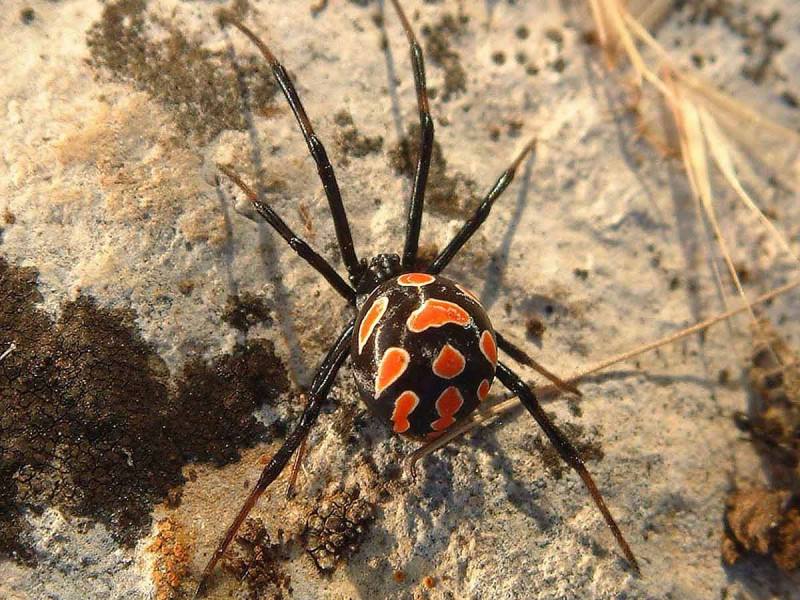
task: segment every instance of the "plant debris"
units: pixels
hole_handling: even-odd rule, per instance
[[[250,600],[257,600],[261,599],[280,600],[292,594],[291,577],[281,570],[281,563],[289,559],[285,545],[281,542],[273,543],[262,519],[248,518],[234,539],[231,552],[223,559],[223,568],[234,576],[237,581],[242,583],[248,591],[244,597]],[[278,537],[282,537],[280,531]]]
[[[737,425],[748,432],[760,455],[770,484],[768,490],[758,486],[733,491],[726,500],[725,529],[722,542],[722,552],[725,562],[732,566],[748,553],[767,555],[782,569],[790,572],[800,568],[800,438],[800,368],[797,355],[766,319],[762,318],[754,329],[765,333],[767,337],[756,343],[748,376],[753,392],[753,396],[749,414],[736,414]]]
[[[360,497],[359,492],[338,493],[322,499],[307,517],[303,535],[303,545],[320,572],[332,572],[343,557],[355,552],[360,545],[366,525],[374,518],[372,505]]]

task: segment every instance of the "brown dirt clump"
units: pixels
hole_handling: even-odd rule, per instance
[[[800,496],[784,490],[775,491],[764,489],[748,489],[735,492],[729,495],[726,501],[725,532],[722,544],[722,553],[724,561],[729,565],[735,564],[747,553],[770,556],[779,567],[786,571],[794,571],[800,567]]]
[[[353,119],[349,112],[341,109],[334,117],[334,121],[339,127],[335,134],[334,141],[337,147],[342,154],[342,163],[346,166],[349,162],[348,157],[361,158],[369,154],[379,152],[383,146],[383,136],[369,137],[361,134],[355,126]]]
[[[469,19],[464,15],[456,17],[451,14],[445,14],[438,23],[432,26],[424,25],[421,30],[425,40],[425,54],[430,63],[443,69],[445,73],[442,100],[447,101],[458,92],[466,92],[467,74],[461,63],[460,56],[453,48],[453,40],[456,40],[466,32],[466,25]]]

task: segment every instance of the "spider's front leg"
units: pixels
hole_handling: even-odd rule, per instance
[[[217,547],[205,568],[193,598],[203,597],[211,576],[217,563],[222,556],[243,522],[259,498],[271,483],[276,480],[308,433],[319,415],[322,405],[334,381],[339,369],[350,353],[350,343],[353,332],[354,321],[351,321],[341,334],[323,361],[314,378],[305,409],[296,427],[289,435],[284,443],[263,470],[258,481]]]
[[[424,202],[424,197],[433,148],[434,136],[434,123],[430,112],[423,53],[410,24],[398,0],[391,0],[394,8],[400,19],[408,40],[414,78],[420,124],[420,150],[414,178],[412,194],[408,212],[406,237],[402,259],[403,269],[410,270],[415,265],[417,257]]]

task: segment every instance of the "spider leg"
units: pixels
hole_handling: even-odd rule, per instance
[[[519,363],[532,368],[549,380],[559,389],[566,392],[570,392],[578,396],[582,396],[582,394],[574,384],[564,380],[553,373],[545,367],[536,361],[520,348],[496,332],[497,343],[499,348],[502,350],[514,360]]]
[[[205,593],[211,576],[217,563],[260,496],[266,489],[281,473],[298,447],[305,438],[319,415],[323,403],[342,364],[349,354],[354,324],[353,319],[341,334],[323,361],[314,378],[308,397],[308,401],[298,423],[277,452],[263,470],[256,484],[217,547],[205,568],[193,598],[202,597]]]
[[[406,269],[412,269],[416,262],[423,210],[425,192],[433,147],[434,135],[434,124],[430,113],[423,53],[410,24],[398,0],[391,0],[394,7],[401,21],[409,43],[417,100],[420,122],[420,131],[421,143],[419,156],[416,168],[407,220],[406,239],[402,259],[402,266]]]
[[[316,252],[303,240],[297,236],[285,222],[267,203],[260,200],[255,192],[229,167],[222,165],[218,165],[221,171],[237,185],[245,194],[251,202],[256,210],[288,243],[295,252],[322,275],[335,290],[351,303],[355,302],[355,291],[335,270],[323,257]]]
[[[525,408],[530,412],[555,448],[562,459],[580,476],[629,563],[637,573],[640,573],[639,565],[622,533],[606,505],[592,478],[575,448],[553,423],[542,408],[535,395],[522,379],[502,363],[497,363],[497,377],[510,391],[517,395]]]
[[[359,261],[355,252],[351,231],[333,168],[322,143],[316,134],[302,104],[298,94],[286,70],[263,41],[247,27],[226,11],[221,11],[218,18],[221,24],[230,23],[248,37],[257,47],[268,62],[279,85],[296,118],[309,150],[316,164],[318,173],[327,197],[333,220],[338,243],[351,283],[355,283],[359,279],[364,267]]]
[[[535,137],[523,149],[511,164],[501,175],[472,216],[467,221],[456,235],[438,255],[425,272],[432,274],[440,273],[456,255],[461,248],[472,236],[486,220],[496,199],[500,197],[507,187],[513,180],[517,169],[527,155],[535,149],[536,143]]]

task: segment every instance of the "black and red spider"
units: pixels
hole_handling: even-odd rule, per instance
[[[321,256],[296,234],[230,167],[219,167],[248,197],[259,214],[350,304],[355,315],[344,328],[316,372],[301,420],[263,470],[261,476],[205,567],[196,595],[203,594],[216,565],[260,495],[280,475],[313,426],[340,367],[350,356],[361,396],[373,413],[383,419],[395,432],[419,441],[430,441],[475,410],[488,395],[494,377],[517,396],[538,423],[563,460],[579,474],[631,566],[638,572],[638,563],[572,443],[553,425],[528,385],[496,356],[499,349],[523,364],[539,367],[562,388],[565,384],[541,368],[530,357],[495,332],[484,308],[468,289],[440,274],[487,218],[494,203],[512,181],[519,165],[534,147],[531,141],[499,178],[471,218],[422,273],[416,267],[425,191],[433,147],[434,125],[429,109],[423,54],[407,18],[397,0],[391,0],[409,41],[420,121],[420,150],[415,172],[402,257],[395,254],[380,254],[370,260],[358,259],[334,171],[287,72],[262,40],[235,18],[223,12],[219,21],[235,26],[256,45],[270,65],[274,75],[295,116],[315,162],[332,214],[339,248],[348,273],[349,283]]]

